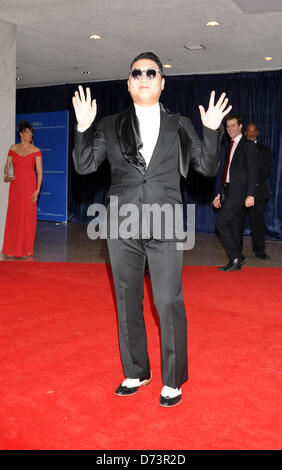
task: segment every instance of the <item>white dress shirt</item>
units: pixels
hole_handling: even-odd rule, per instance
[[[160,107],[159,102],[150,107],[143,107],[138,105],[134,103],[136,113],[139,123],[140,133],[140,137],[144,146],[139,150],[146,162],[146,166],[148,167],[155,147],[157,142],[158,137],[160,128]]]

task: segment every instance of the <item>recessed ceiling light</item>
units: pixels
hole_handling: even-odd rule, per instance
[[[98,40],[101,39],[101,36],[97,34],[93,34],[89,36],[89,40],[90,39]]]
[[[17,77],[16,80],[19,81],[23,81],[24,79],[20,77]]]
[[[89,74],[92,72],[85,70],[81,70],[81,73],[84,74]]]
[[[216,21],[210,21],[206,23],[206,26],[214,27],[220,25],[220,23]]]
[[[264,58],[265,61],[270,61],[274,60],[274,58],[269,56],[265,57]]]
[[[166,68],[172,68],[172,65],[170,64],[164,64],[163,67]]]
[[[185,47],[188,50],[192,50],[190,51],[197,50],[201,50],[206,49],[206,47],[202,45],[184,45],[184,49]]]

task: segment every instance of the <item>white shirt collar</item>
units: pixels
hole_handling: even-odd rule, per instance
[[[137,103],[134,103],[135,109],[137,114],[142,115],[156,114],[160,109],[159,102],[149,107],[145,107],[135,104]]]

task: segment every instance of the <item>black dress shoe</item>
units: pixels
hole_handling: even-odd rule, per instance
[[[177,388],[173,388],[168,386],[164,386],[161,392],[160,399],[160,405],[164,407],[171,407],[177,405],[181,400],[182,395],[181,394],[181,388],[175,387]]]
[[[229,261],[225,266],[221,266],[217,268],[219,269],[217,270],[224,271],[228,268],[232,266],[233,262],[232,264],[232,261]]]
[[[149,376],[144,378],[137,379],[139,380],[139,384],[137,386],[129,387],[121,383],[117,389],[116,388],[115,394],[119,396],[129,396],[134,394],[137,393],[137,392],[141,385],[145,385],[143,386],[150,384],[152,379],[152,375]]]
[[[257,258],[262,259],[268,261],[272,260],[271,259],[271,257],[266,254],[261,254],[263,255],[256,255]]]
[[[160,405],[164,407],[171,407],[175,406],[179,403],[180,403],[182,395],[181,394],[177,396],[172,398],[160,396]]]
[[[164,386],[161,392],[160,399],[160,405],[164,407],[171,407],[177,405],[181,400],[182,395],[181,394],[181,388],[173,388],[168,386]]]
[[[243,255],[239,258],[237,258],[233,260],[231,265],[224,269],[225,272],[229,272],[239,270],[241,270],[241,265],[245,263],[246,261],[245,257]]]
[[[246,261],[245,257],[243,255],[240,257],[228,262],[225,266],[218,267],[218,270],[223,271],[227,271],[227,272],[235,270],[239,270],[241,269],[241,265],[245,263]]]
[[[223,271],[228,272],[234,271],[241,270],[242,267],[241,264],[235,263],[233,265],[228,268]]]

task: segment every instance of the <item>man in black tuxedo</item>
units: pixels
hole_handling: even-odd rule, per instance
[[[241,270],[241,266],[245,262],[245,258],[242,252],[242,225],[245,215],[246,208],[254,206],[257,183],[257,150],[255,144],[242,135],[242,120],[240,116],[236,115],[229,115],[226,120],[226,129],[231,141],[224,168],[221,193],[216,196],[213,202],[214,207],[220,210],[216,222],[216,227],[222,240],[225,249],[229,258],[228,263],[224,266],[219,267],[218,269],[226,272]]]
[[[125,205],[136,211],[138,220],[145,205],[169,206],[174,212],[177,204],[181,203],[180,176],[186,177],[190,162],[202,175],[211,176],[216,175],[220,160],[221,121],[231,108],[226,108],[228,100],[224,92],[214,105],[215,92],[211,93],[208,111],[199,106],[203,127],[203,139],[201,143],[189,119],[166,111],[158,101],[165,84],[161,62],[155,54],[148,52],[138,55],[131,63],[127,85],[133,102],[129,109],[119,114],[104,118],[99,122],[93,135],[92,124],[96,115],[96,100],[92,101],[89,88],[84,92],[81,86],[72,99],[78,124],[75,133],[74,163],[77,173],[84,174],[94,172],[102,161],[107,158],[111,168],[111,185],[109,191],[110,203],[107,209],[107,220],[111,223],[111,213],[116,214],[119,228],[124,228]],[[172,407],[181,401],[181,385],[188,379],[187,352],[187,330],[182,288],[183,251],[177,249],[177,239],[175,231],[171,232],[171,226],[161,221],[157,231],[149,225],[149,236],[141,223],[141,227],[136,223],[135,231],[128,237],[120,230],[117,237],[113,237],[109,231],[107,240],[114,281],[118,309],[120,350],[125,379],[116,390],[116,395],[125,396],[136,394],[141,385],[149,384],[152,377],[147,349],[146,333],[143,316],[143,288],[145,263],[148,259],[154,302],[160,319],[162,370],[163,386],[160,399],[161,406]],[[118,196],[118,205],[111,204],[113,196]]]
[[[270,148],[256,141],[259,133],[255,123],[249,123],[246,127],[245,132],[245,136],[250,140],[254,142],[258,151],[258,185],[255,197],[255,205],[249,208],[248,211],[250,215],[251,224],[252,244],[253,250],[256,256],[257,257],[264,260],[271,260],[270,256],[265,253],[265,230],[264,215],[266,202],[269,200],[269,191],[267,181],[270,175],[272,164],[272,152]]]

